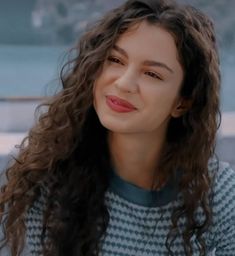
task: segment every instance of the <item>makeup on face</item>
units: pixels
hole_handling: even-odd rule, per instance
[[[107,95],[109,96],[106,96],[106,102],[109,107],[114,111],[122,113],[131,112],[136,110],[136,108],[129,102],[116,96],[111,95]]]

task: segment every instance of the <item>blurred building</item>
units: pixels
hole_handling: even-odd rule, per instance
[[[124,2],[123,0],[13,0],[1,1],[0,16],[0,78],[0,113],[1,117],[0,128],[0,168],[6,158],[7,152],[11,151],[15,143],[19,143],[33,124],[34,119],[33,114],[35,107],[39,103],[38,99],[55,91],[60,89],[59,72],[66,58],[64,57],[67,50],[78,41],[81,34],[85,30],[87,25],[97,19],[106,11]],[[219,133],[217,151],[220,156],[227,161],[229,161],[235,165],[235,160],[233,154],[235,147],[235,88],[233,84],[234,78],[235,54],[235,17],[234,13],[235,7],[235,0],[177,0],[180,2],[191,4],[201,9],[212,17],[217,32],[221,58],[222,82],[222,102],[223,120]]]

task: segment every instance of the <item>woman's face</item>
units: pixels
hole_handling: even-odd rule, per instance
[[[180,105],[181,101],[179,94],[183,78],[183,70],[178,60],[178,54],[174,39],[171,34],[159,26],[148,24],[145,20],[135,28],[129,30],[120,36],[114,47],[110,52],[104,64],[101,72],[94,85],[94,106],[100,121],[104,127],[111,131],[121,133],[150,133],[157,136],[161,136],[165,133],[169,119],[173,116],[177,118],[181,113]]]

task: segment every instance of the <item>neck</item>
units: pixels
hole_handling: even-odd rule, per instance
[[[157,140],[149,136],[143,135],[129,134],[111,133],[110,131],[108,138],[109,147],[111,154],[111,160],[117,174],[125,180],[130,182],[140,187],[147,189],[151,189],[155,184],[154,180],[157,179],[156,183],[159,188],[161,184],[160,179],[160,175],[156,175],[161,152],[163,146],[164,140],[164,136]]]

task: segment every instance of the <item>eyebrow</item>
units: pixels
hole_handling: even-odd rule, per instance
[[[149,66],[155,66],[164,68],[168,70],[169,72],[174,73],[172,69],[164,63],[151,60],[145,60],[143,63],[144,65]],[[120,47],[116,45],[114,45],[113,48],[115,50],[121,54],[128,58],[128,55],[126,51]]]

